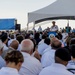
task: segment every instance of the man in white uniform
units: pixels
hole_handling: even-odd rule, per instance
[[[50,47],[44,50],[44,51],[41,58],[42,67],[44,68],[49,66],[56,61],[54,59],[55,52],[57,49],[61,47],[61,42],[59,40],[55,39],[55,41],[54,39],[52,43],[51,41],[51,49]]]
[[[58,27],[59,26],[55,25],[55,21],[52,21],[52,25],[53,24],[50,29],[50,31],[57,32],[58,31]]]
[[[41,26],[39,26],[38,31],[41,32],[42,32],[42,30]]]
[[[71,60],[71,57],[67,49],[63,48],[60,48],[56,50],[55,55],[55,63],[52,64],[52,65],[45,68],[41,71],[39,75],[74,75],[72,73],[67,70],[66,69],[66,65],[67,65],[69,60]]]
[[[22,41],[21,44],[21,51],[23,55],[24,59],[24,63],[23,63],[21,68],[19,72],[20,75],[38,75],[42,69],[41,63],[38,61],[40,60],[38,60],[34,57],[30,56],[32,55],[34,46],[32,41],[28,39],[26,39]]]
[[[62,38],[63,42],[66,42],[67,36],[68,38],[68,34],[65,29],[64,32],[62,34],[63,37]]]

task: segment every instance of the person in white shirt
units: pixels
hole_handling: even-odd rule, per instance
[[[62,45],[60,41],[56,39],[54,39],[53,41],[52,39],[51,45],[52,46],[44,50],[43,54],[42,55],[41,61],[43,69],[44,68],[50,66],[51,64],[55,62],[54,59],[54,55],[56,50],[62,46],[60,45]]]
[[[69,60],[71,60],[71,57],[67,49],[63,48],[60,48],[56,50],[55,55],[55,63],[52,64],[52,65],[45,68],[41,71],[39,75],[74,75],[66,69],[66,65],[67,65]]]
[[[68,62],[67,69],[74,74],[75,74],[75,44],[71,45],[70,44],[71,54],[71,60]]]
[[[21,48],[21,43],[24,38],[24,36],[22,35],[18,35],[16,38],[17,41],[18,39],[19,43],[17,50],[19,50],[20,52]]]
[[[68,38],[68,34],[65,29],[64,32],[62,34],[63,37],[62,38],[63,42],[66,42],[67,36]]]
[[[7,50],[8,48],[6,44],[8,40],[8,38],[7,33],[2,33],[0,37],[1,41],[2,40],[4,48],[3,46],[3,50]]]
[[[3,51],[2,55],[1,55],[3,59],[4,59],[6,55],[9,51],[16,50],[17,50],[19,43],[17,40],[13,40],[10,44],[10,45],[7,50]]]
[[[3,44],[1,40],[0,41],[0,69],[5,66],[6,66],[5,60],[1,57],[1,56],[3,52]]]
[[[22,41],[21,44],[21,51],[23,55],[24,59],[24,61],[21,68],[19,72],[20,75],[38,75],[42,69],[42,67],[40,61],[36,59],[36,58],[31,56],[33,52],[34,45],[32,41],[30,39],[26,39]]]
[[[49,38],[45,38],[43,43],[39,44],[38,47],[38,51],[40,55],[42,55],[45,49],[49,47],[50,45],[50,39]]]
[[[6,64],[7,66],[6,67],[2,67],[0,70],[0,75],[19,75],[19,73],[18,72],[24,60],[23,57],[22,53],[19,51],[10,51],[10,53],[9,51],[5,57]]]
[[[38,31],[41,32],[42,32],[42,30],[41,26],[39,26]]]
[[[8,40],[8,47],[9,47],[12,41],[15,40],[14,37],[14,35],[12,33],[10,36],[10,40]]]
[[[47,36],[44,34],[42,34],[42,40],[38,43],[40,44],[44,43],[44,41]]]
[[[50,29],[50,31],[58,32],[56,31],[58,31],[58,27],[59,26],[55,25],[55,21],[52,21],[52,25],[53,24]]]

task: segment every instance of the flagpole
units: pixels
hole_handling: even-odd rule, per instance
[[[69,20],[68,18],[67,26],[69,26]]]

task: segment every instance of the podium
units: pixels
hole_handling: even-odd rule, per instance
[[[52,31],[51,30],[48,34],[49,38],[52,37],[54,37],[58,34],[56,32]]]

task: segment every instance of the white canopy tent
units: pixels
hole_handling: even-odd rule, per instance
[[[28,24],[32,22],[36,23],[47,20],[54,19],[75,19],[75,0],[58,0],[53,3],[44,8],[38,10],[33,12],[28,13]]]

